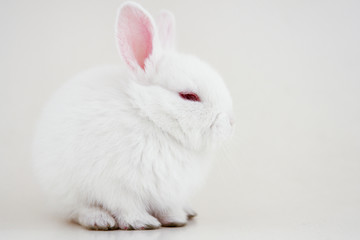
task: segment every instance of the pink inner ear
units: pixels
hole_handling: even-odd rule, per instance
[[[119,17],[117,27],[117,36],[119,48],[122,55],[127,63],[134,69],[138,65],[145,70],[145,60],[149,57],[152,52],[153,44],[153,27],[151,22],[148,16],[140,9],[135,6],[127,5],[122,8]]]
[[[160,15],[158,21],[159,37],[162,45],[164,49],[170,49],[174,48],[175,36],[175,21],[173,15],[169,12],[165,10],[163,10]]]

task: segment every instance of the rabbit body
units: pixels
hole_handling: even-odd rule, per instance
[[[144,218],[147,212],[159,216],[169,214],[176,205],[179,212],[179,219],[162,219],[164,223],[181,224],[186,221],[186,214],[193,214],[186,201],[192,191],[199,183],[208,162],[203,160],[204,155],[185,148],[172,137],[150,121],[142,117],[136,104],[146,104],[147,99],[142,99],[137,102],[127,96],[133,91],[139,92],[146,91],[147,87],[130,81],[125,70],[114,66],[109,66],[91,70],[80,75],[73,79],[56,93],[45,109],[36,139],[36,170],[47,193],[49,193],[63,205],[61,211],[75,219],[79,217],[79,213],[89,208],[103,208],[115,215],[124,215],[127,211],[130,219],[134,217]],[[158,227],[160,223],[148,216],[152,220],[143,224],[137,220],[124,219],[122,228],[151,227]],[[105,227],[115,227],[115,222],[111,221]]]

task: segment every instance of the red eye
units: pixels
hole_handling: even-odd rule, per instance
[[[179,94],[183,99],[187,100],[200,102],[201,101],[199,97],[196,93],[190,92],[180,92]]]

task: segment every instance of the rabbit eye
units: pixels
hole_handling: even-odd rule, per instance
[[[201,101],[199,96],[195,93],[191,92],[180,92],[179,94],[182,98],[186,100],[199,102]]]

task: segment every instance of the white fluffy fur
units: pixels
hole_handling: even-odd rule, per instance
[[[158,36],[153,36],[154,46],[152,55],[148,57],[144,71],[133,69],[125,64],[121,67],[115,66],[102,67],[84,72],[72,79],[56,93],[46,107],[40,121],[34,143],[34,167],[44,189],[49,195],[57,209],[71,219],[88,228],[97,229],[137,229],[156,228],[162,226],[180,226],[186,224],[188,216],[194,216],[194,211],[189,207],[188,199],[201,182],[210,162],[207,156],[211,150],[231,134],[231,98],[219,75],[206,64],[194,57],[177,53],[173,50],[167,51],[159,47]],[[202,102],[195,102],[182,99],[178,93],[185,91],[197,92]],[[154,23],[149,14],[138,5],[133,3],[125,3],[122,7],[135,8],[140,11]]]

